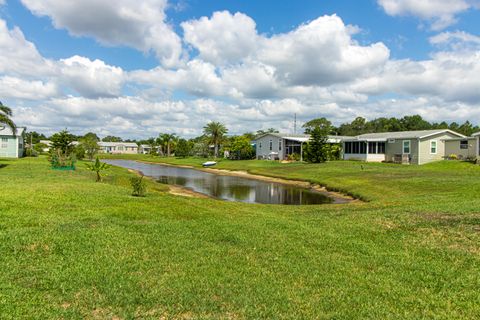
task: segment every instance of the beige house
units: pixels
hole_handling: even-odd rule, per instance
[[[423,164],[434,161],[442,160],[447,158],[450,145],[450,141],[464,140],[468,138],[456,132],[446,129],[440,129],[438,130],[431,130],[375,133],[365,134],[343,140],[343,152],[345,160],[359,160],[373,162],[391,162],[413,164]]]
[[[136,143],[124,142],[99,142],[98,144],[100,148],[100,153],[119,154],[137,154],[138,152],[138,146]]]
[[[462,138],[448,139],[444,141],[445,145],[445,153],[447,157],[454,155],[459,159],[463,159],[476,158],[480,156],[480,132],[468,137]]]

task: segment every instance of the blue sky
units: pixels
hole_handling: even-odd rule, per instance
[[[88,0],[70,5],[57,0],[0,0],[0,18],[7,26],[0,29],[0,49],[4,52],[20,52],[0,57],[0,100],[13,107],[17,123],[49,133],[65,127],[77,132],[92,130],[102,135],[116,134],[131,138],[152,136],[163,130],[189,136],[197,135],[206,121],[217,120],[225,122],[236,133],[274,127],[286,131],[291,130],[292,114],[297,113],[301,122],[316,116],[326,116],[338,124],[356,117],[399,116],[418,113],[430,120],[465,121],[480,122],[478,83],[480,36],[480,6],[477,0],[414,0],[315,1],[177,0],[121,0],[115,5]]]

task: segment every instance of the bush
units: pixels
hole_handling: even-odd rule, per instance
[[[81,144],[76,146],[75,145],[74,152],[76,159],[81,160],[83,160],[85,156],[86,152],[84,147]]]
[[[141,176],[139,177],[133,177],[130,179],[131,185],[133,189],[132,195],[138,197],[145,197],[146,191],[146,184],[144,180],[142,179],[145,177]]]
[[[289,154],[287,157],[287,160],[290,161],[300,161],[301,157],[300,158],[300,154],[294,153],[293,154]]]
[[[448,156],[448,160],[458,160],[458,156],[455,154],[451,154]]]
[[[38,153],[34,150],[29,148],[24,150],[24,155],[27,157],[38,157]]]

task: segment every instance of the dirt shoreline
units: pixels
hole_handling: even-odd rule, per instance
[[[181,165],[175,165],[166,163],[146,161],[138,160],[138,162],[176,167],[192,169],[219,175],[241,177],[249,179],[291,185],[314,190],[318,192],[326,195],[334,199],[334,204],[341,204],[355,202],[359,202],[360,200],[340,192],[330,191],[325,187],[305,181],[297,180],[291,180],[285,179],[254,174],[252,174],[246,171],[233,171],[224,169],[204,168],[198,168],[193,166]],[[207,196],[193,191],[189,189],[178,186],[169,186],[171,194],[193,197],[210,198]]]

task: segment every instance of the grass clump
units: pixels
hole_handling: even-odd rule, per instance
[[[138,197],[145,197],[146,195],[146,184],[144,180],[144,176],[142,175],[143,176],[138,176],[130,178],[130,182],[133,190],[132,195]]]

